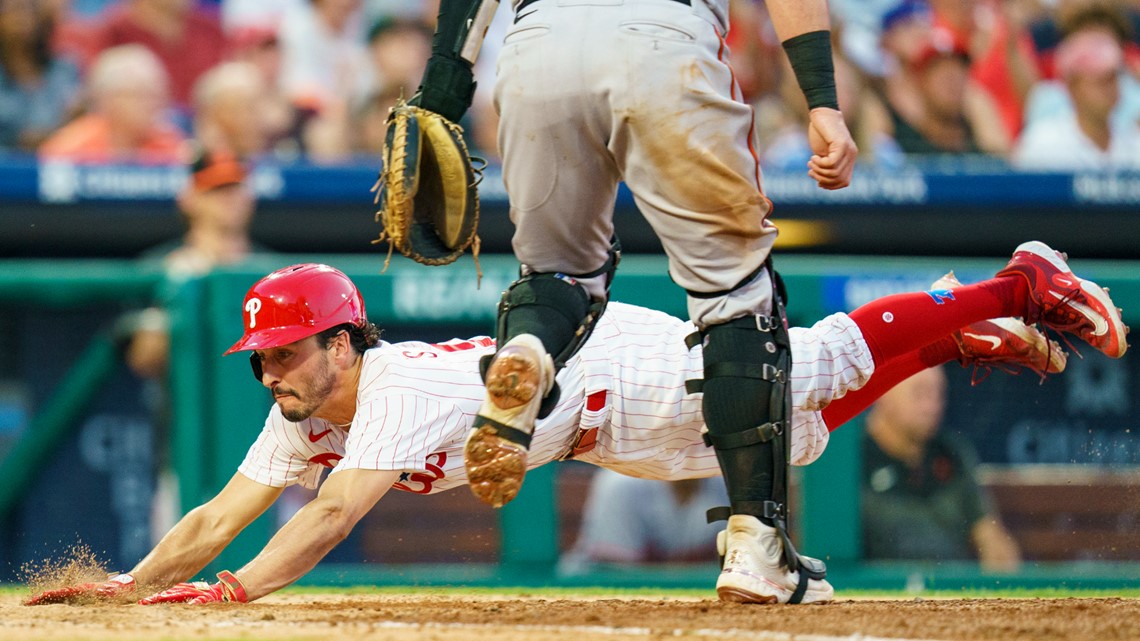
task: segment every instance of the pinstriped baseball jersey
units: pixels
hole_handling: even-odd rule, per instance
[[[274,405],[260,434],[238,471],[253,480],[273,487],[298,483],[315,488],[324,468],[404,471],[396,489],[418,493],[433,493],[467,483],[462,454],[464,441],[485,392],[478,375],[478,358],[494,351],[493,339],[481,337],[438,344],[416,342],[382,343],[364,354],[355,418],[349,430],[319,419],[289,422]],[[704,477],[720,474],[714,452],[702,442],[701,395],[685,393],[685,381],[702,375],[701,347],[687,350],[683,339],[695,330],[693,325],[662,313],[619,303],[611,303],[587,344],[557,377],[563,394],[553,413],[536,424],[527,464],[532,468],[561,458],[569,452],[579,434],[590,434],[592,445],[574,458],[634,476],[661,479]],[[819,412],[829,401],[863,385],[873,372],[873,361],[857,327],[845,314],[835,314],[808,328],[792,328],[793,377],[792,463],[805,466],[819,456],[827,445],[828,431]]]

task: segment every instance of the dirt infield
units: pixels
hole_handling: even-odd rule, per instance
[[[18,594],[0,596],[0,639],[149,641],[183,639],[311,640],[337,638],[358,640],[395,639],[402,641],[542,641],[557,639],[624,641],[682,637],[688,639],[803,641],[873,641],[877,639],[989,641],[1119,640],[1140,638],[1140,600],[1112,598],[928,600],[840,600],[827,606],[779,607],[722,604],[714,600],[679,598],[560,598],[448,595],[273,595],[253,604],[204,606],[66,605],[21,607]]]

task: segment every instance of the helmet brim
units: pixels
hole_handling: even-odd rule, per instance
[[[250,351],[283,346],[303,339],[318,333],[323,330],[303,326],[299,327],[272,328],[247,334],[240,339],[224,352],[223,356],[242,351]]]

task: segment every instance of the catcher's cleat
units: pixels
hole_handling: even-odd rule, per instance
[[[1026,368],[1044,378],[1046,374],[1055,374],[1063,371],[1067,363],[1067,356],[1056,342],[1048,339],[1040,331],[1014,318],[997,318],[974,323],[951,334],[960,351],[959,363],[963,366],[994,367],[1016,374],[1019,368]],[[952,271],[933,283],[932,289],[950,289],[961,285]]]
[[[719,599],[726,602],[757,604],[787,604],[799,584],[799,572],[789,570],[785,562],[783,546],[775,528],[765,525],[758,518],[748,515],[731,515],[723,539],[718,535],[718,549],[723,541],[724,562],[716,586]],[[835,594],[832,586],[825,580],[809,579],[801,603],[805,604],[830,602]]]
[[[1072,333],[1112,358],[1121,358],[1127,349],[1126,336],[1128,329],[1121,320],[1120,310],[1115,306],[1107,292],[1094,282],[1077,277],[1070,269],[1063,254],[1038,241],[1031,241],[1018,246],[1007,266],[997,273],[997,277],[1018,275],[1026,279],[1030,290],[1029,311],[1025,323],[1039,323],[1058,331]]]
[[[485,379],[487,394],[466,441],[464,455],[469,485],[476,497],[493,507],[501,507],[517,495],[526,472],[527,452],[543,398],[553,388],[555,371],[553,361],[538,338],[529,334],[522,334],[509,341],[495,356],[488,368]]]

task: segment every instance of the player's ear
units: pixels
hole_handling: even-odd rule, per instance
[[[333,337],[330,346],[334,351],[334,356],[338,362],[342,362],[346,365],[351,364],[355,356],[351,341],[351,336],[347,330],[342,330]]]

